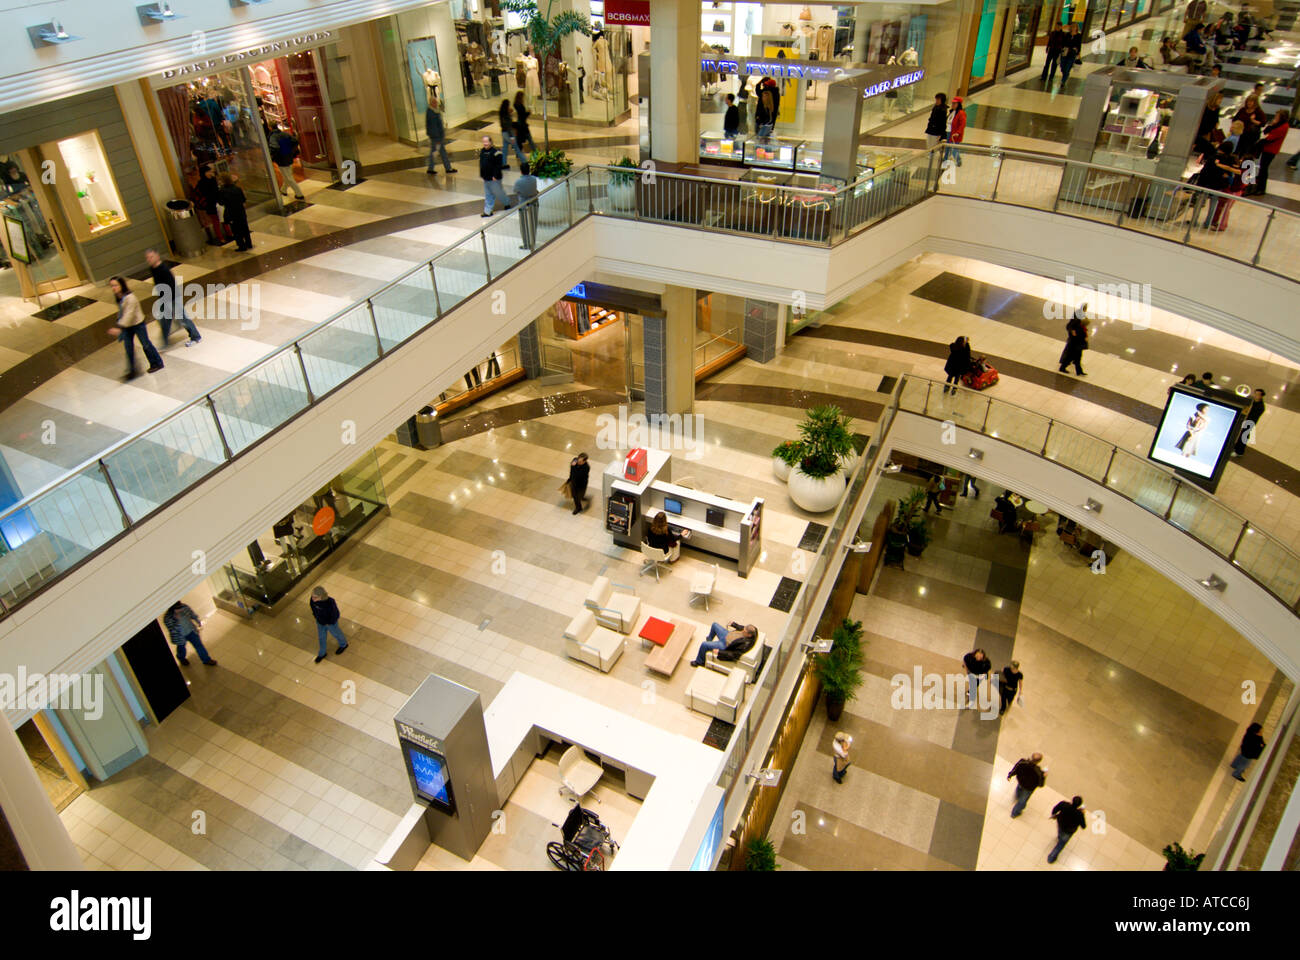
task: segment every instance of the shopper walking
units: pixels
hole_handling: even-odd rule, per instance
[[[1247,438],[1253,439],[1253,435],[1265,411],[1266,406],[1264,402],[1265,391],[1260,387],[1253,391],[1250,405],[1247,410],[1237,437],[1232,454],[1236,456],[1241,456],[1246,452]]]
[[[430,92],[426,112],[426,130],[430,143],[426,173],[435,175],[435,154],[441,161],[446,173],[451,174],[458,172],[451,163],[446,147],[446,131],[441,101]]]
[[[185,346],[193,346],[201,341],[201,337],[186,308],[182,285],[173,272],[165,263],[156,249],[151,248],[145,251],[146,262],[153,280],[155,297],[154,312],[159,321],[162,345],[166,346],[169,339],[173,322],[178,320],[188,334]]]
[[[238,175],[232,172],[226,172],[219,177],[218,204],[223,214],[222,218],[234,237],[237,251],[245,251],[252,249],[253,245],[245,206],[246,200],[244,193],[238,185],[239,179]]]
[[[309,601],[309,605],[317,625],[319,648],[315,663],[321,662],[327,655],[327,636],[332,635],[337,643],[336,655],[346,650],[349,645],[339,626],[340,612],[335,600],[329,596],[323,587],[317,586],[313,590]]]
[[[1045,59],[1040,81],[1043,90],[1047,90],[1054,81],[1060,56],[1065,48],[1067,35],[1065,29],[1058,23],[1049,33],[1045,50]]]
[[[509,209],[509,203],[502,185],[504,162],[502,154],[493,144],[490,137],[484,136],[482,140],[482,147],[479,154],[479,172],[484,184],[485,199],[482,217],[486,218],[493,215],[498,200],[503,209]]]
[[[1060,56],[1061,80],[1060,91],[1065,92],[1070,73],[1074,66],[1081,58],[1081,54],[1083,39],[1077,23],[1072,22],[1069,27],[1069,31],[1065,39],[1065,44]]]
[[[1244,774],[1252,762],[1260,757],[1266,744],[1261,735],[1262,727],[1259,723],[1251,723],[1242,739],[1238,753],[1231,764],[1234,778],[1245,783]]]
[[[978,498],[980,494],[978,486],[976,484],[976,478],[967,473],[963,473],[962,478],[962,487],[959,495],[966,498],[968,489],[974,491],[974,497]]]
[[[498,116],[502,134],[502,155],[506,155],[512,149],[522,164],[527,159],[521,150],[515,136],[515,125],[511,105],[509,99],[503,99],[499,108]],[[505,162],[503,169],[509,170],[509,165]]]
[[[171,641],[176,647],[177,659],[181,665],[190,665],[185,652],[187,644],[192,645],[204,665],[213,666],[217,665],[217,661],[212,658],[202,643],[199,634],[202,623],[192,609],[182,601],[177,601],[171,605],[163,615],[163,623]]]
[[[521,164],[521,174],[517,179],[513,187],[517,205],[519,209],[519,226],[522,243],[520,249],[532,250],[535,246],[538,220],[538,180],[531,172],[530,164],[526,162]]]
[[[524,91],[519,89],[516,93],[514,100],[515,124],[514,131],[516,143],[521,147],[526,144],[532,152],[537,152],[537,147],[532,137],[528,121],[531,114],[525,103]]]
[[[576,515],[585,509],[585,496],[589,480],[590,468],[586,452],[577,455],[570,463],[568,481],[570,493],[574,501],[575,506],[572,512]]]
[[[300,152],[298,139],[290,131],[286,124],[278,123],[269,144],[275,164],[283,181],[280,192],[287,193],[292,190],[297,200],[304,200],[305,196],[294,176],[293,164]]]
[[[949,346],[949,355],[945,363],[944,370],[946,377],[945,385],[943,391],[946,396],[950,390],[955,394],[961,378],[970,370],[972,363],[972,355],[970,343],[967,337],[959,336]]]
[[[164,368],[162,360],[149,338],[145,316],[136,296],[130,290],[124,277],[113,277],[108,284],[117,301],[118,311],[116,326],[110,328],[109,333],[124,344],[128,364],[125,379],[130,380],[137,376],[134,341],[139,340],[148,364],[148,373],[154,373]]]
[[[974,708],[978,706],[978,692],[980,681],[988,677],[991,670],[991,662],[982,648],[978,648],[963,656],[963,663],[967,671],[968,689],[968,706]]]
[[[1080,365],[1083,353],[1088,347],[1088,333],[1087,304],[1082,304],[1074,313],[1071,320],[1067,324],[1067,341],[1059,359],[1059,372],[1068,373],[1067,366],[1073,362],[1077,376],[1087,376]]]
[[[942,507],[938,499],[938,494],[944,490],[944,485],[943,481],[939,475],[935,474],[930,476],[925,488],[926,496],[924,511],[928,513],[932,505],[935,507],[937,515],[942,515]]]
[[[925,134],[928,148],[933,149],[945,138],[947,127],[947,94],[938,91],[935,95],[935,100],[925,128]]]
[[[833,758],[832,778],[837,783],[842,784],[845,773],[850,765],[850,752],[852,744],[852,737],[845,732],[841,731],[836,733],[832,744]]]
[[[998,685],[1000,700],[999,716],[1004,715],[1013,700],[1017,700],[1023,706],[1023,674],[1018,661],[1013,660],[1000,671]]]
[[[964,133],[966,126],[966,115],[961,97],[954,97],[952,103],[952,109],[947,121],[948,125],[947,135],[950,146],[946,147],[944,153],[944,160],[952,160],[958,168],[962,163],[960,150],[954,144],[960,144],[964,139]]]
[[[739,110],[735,103],[735,94],[728,93],[725,97],[726,108],[723,121],[724,137],[734,140],[738,136],[740,115]]]
[[[770,88],[764,87],[759,90],[758,102],[755,111],[755,121],[757,137],[761,140],[765,140],[771,137],[776,120],[776,95]]]
[[[211,164],[204,164],[200,167],[199,178],[194,189],[196,195],[195,206],[203,215],[203,220],[211,236],[211,242],[221,246],[228,241],[227,230],[222,221],[218,211],[218,194],[220,186],[216,173]]]
[[[1083,801],[1082,797],[1075,795],[1069,803],[1063,800],[1054,806],[1050,816],[1057,821],[1058,836],[1056,844],[1047,857],[1047,863],[1055,863],[1066,844],[1077,830],[1086,827],[1086,811],[1082,808]]]
[[[1015,799],[1011,814],[1012,819],[1020,816],[1034,791],[1045,784],[1046,770],[1040,766],[1044,756],[1038,752],[1034,752],[1027,758],[1021,758],[1013,766],[1007,776],[1007,781],[1016,778]]]

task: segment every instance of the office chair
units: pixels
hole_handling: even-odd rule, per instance
[[[669,551],[653,547],[643,542],[640,546],[641,552],[646,561],[640,572],[642,576],[653,569],[656,579],[660,581],[660,568],[667,568],[669,557]]]

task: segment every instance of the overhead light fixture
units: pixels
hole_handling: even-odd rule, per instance
[[[757,781],[760,787],[775,787],[779,785],[783,771],[779,769],[772,769],[764,768],[755,773],[747,773],[745,776],[747,782],[752,780]]]
[[[892,474],[900,472],[902,468],[901,464],[896,463],[891,460],[887,460],[880,469],[881,474]]]
[[[158,0],[158,2],[136,6],[136,8],[141,24],[145,26],[156,25],[162,23],[172,22],[183,18],[172,10],[169,0]]]
[[[1208,578],[1198,581],[1201,585],[1207,589],[1222,592],[1226,589],[1227,583],[1215,574],[1211,574]]]
[[[51,22],[34,26],[28,28],[29,37],[34,47],[38,48],[48,45],[58,45],[83,39],[81,37],[70,35],[59,20],[52,20]]]
[[[972,461],[982,461],[984,456],[984,452],[975,448],[971,448],[969,451],[968,456]]]
[[[1102,504],[1095,500],[1090,498],[1088,498],[1082,508],[1086,511],[1096,514],[1099,514],[1102,510]]]
[[[833,646],[833,638],[814,637],[809,640],[803,642],[803,647],[806,652],[815,653],[829,653]]]

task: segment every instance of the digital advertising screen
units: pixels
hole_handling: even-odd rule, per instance
[[[1150,459],[1211,482],[1217,481],[1223,462],[1236,436],[1240,407],[1226,398],[1218,399],[1200,393],[1175,389],[1170,393],[1149,454]]]
[[[413,788],[418,798],[438,809],[450,814],[456,812],[448,776],[446,761],[443,756],[404,738],[401,742],[403,754]]]

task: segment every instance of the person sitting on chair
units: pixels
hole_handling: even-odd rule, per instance
[[[731,622],[729,630],[721,624],[714,622],[711,627],[708,637],[700,644],[696,656],[691,662],[692,667],[704,667],[707,654],[710,650],[722,651],[738,656],[752,648],[757,639],[758,631],[754,625],[742,625],[736,622]]]
[[[1001,513],[1002,517],[999,533],[1013,532],[1018,528],[1017,509],[1010,499],[1011,493],[1008,489],[1003,494],[995,499],[995,509]]]
[[[680,540],[688,537],[688,531],[683,531],[680,536],[673,533],[668,524],[666,514],[661,510],[651,521],[645,537],[645,542],[653,548],[665,551],[668,555],[668,562],[675,562],[680,557]]]

